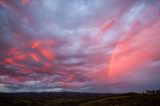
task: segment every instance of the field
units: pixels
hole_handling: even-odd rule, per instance
[[[51,93],[47,92],[49,93],[0,93],[0,106],[160,106],[160,94],[150,93],[135,93],[117,94],[112,94],[86,93],[60,92]]]

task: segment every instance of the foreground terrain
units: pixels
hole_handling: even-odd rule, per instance
[[[117,94],[108,94],[90,93],[79,93],[63,92],[51,93],[47,92],[49,93],[0,93],[0,106],[160,106],[160,94],[156,93],[140,93],[142,94],[135,93]]]

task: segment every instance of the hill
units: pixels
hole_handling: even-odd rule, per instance
[[[28,93],[0,93],[0,106],[160,106],[160,94],[158,93],[135,93],[116,94],[108,93],[88,93],[70,92],[42,92],[40,93],[30,92]]]

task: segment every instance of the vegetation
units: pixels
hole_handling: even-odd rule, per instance
[[[159,90],[155,90],[157,91],[148,91],[141,93],[135,93],[117,94],[100,94],[96,93],[92,94],[93,93],[73,93],[69,92],[53,93],[11,93],[0,93],[0,106],[160,106],[160,94]]]

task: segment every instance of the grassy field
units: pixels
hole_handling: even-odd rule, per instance
[[[0,97],[0,106],[160,106],[160,94],[149,94],[145,93],[141,94],[134,93],[120,94],[98,94],[94,94],[76,93],[72,93],[62,94],[64,93],[58,94],[59,93],[55,94],[53,93],[51,94],[37,94],[39,95],[33,94],[1,94]]]

